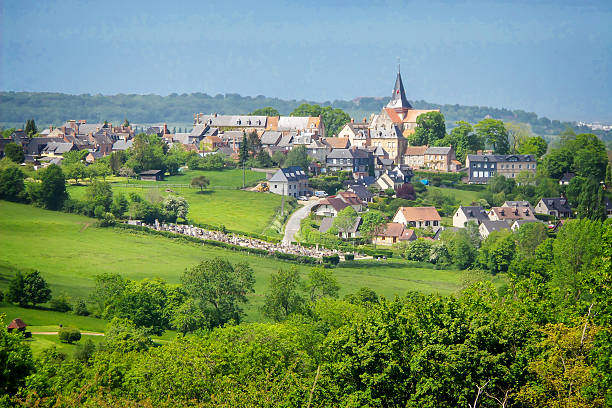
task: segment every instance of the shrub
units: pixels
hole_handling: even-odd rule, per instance
[[[337,265],[338,264],[340,260],[339,255],[335,254],[333,255],[327,256],[323,256],[323,262],[327,264]]]
[[[354,260],[354,254],[346,254],[344,255],[345,261],[350,261]]]
[[[72,344],[72,343],[80,340],[81,338],[81,333],[78,329],[74,328],[62,327],[64,328],[60,328],[58,335],[60,341],[64,343]]]
[[[80,316],[88,316],[90,313],[87,308],[86,304],[83,299],[78,299],[74,307],[74,314]]]
[[[67,312],[73,309],[69,298],[66,294],[62,294],[57,297],[53,298],[50,302],[50,306],[53,310],[61,312]]]
[[[75,351],[74,356],[76,360],[83,363],[87,363],[89,359],[93,356],[96,348],[94,344],[91,339],[87,339],[82,345],[78,345]]]

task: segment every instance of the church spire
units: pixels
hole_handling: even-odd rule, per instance
[[[388,108],[392,108],[400,113],[405,113],[404,110],[412,109],[412,107],[406,98],[402,80],[401,75],[399,71],[399,64],[398,66],[398,71],[396,80],[393,92],[391,99],[387,105]]]

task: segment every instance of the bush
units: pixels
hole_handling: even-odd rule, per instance
[[[72,310],[72,306],[70,302],[70,300],[68,296],[64,294],[62,294],[57,297],[53,298],[50,302],[50,305],[51,309],[56,311],[63,312],[67,312]]]
[[[336,255],[324,256],[322,258],[323,262],[327,264],[336,265],[338,264],[340,260],[339,255],[335,254]]]
[[[74,314],[80,316],[88,316],[90,313],[87,308],[85,303],[83,299],[78,299],[74,307]]]
[[[82,363],[87,363],[89,359],[93,356],[96,348],[94,344],[91,339],[87,339],[82,345],[78,345],[75,351],[74,356],[76,360]]]
[[[78,329],[74,328],[70,328],[64,327],[60,329],[58,335],[60,341],[64,343],[72,344],[72,343],[80,340],[81,338],[81,333]]]
[[[345,261],[350,261],[354,260],[354,254],[346,254],[344,255]]]

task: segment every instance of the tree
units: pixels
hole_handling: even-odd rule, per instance
[[[289,269],[281,269],[271,275],[269,291],[265,296],[264,303],[262,310],[264,315],[276,321],[283,321],[292,314],[301,310],[304,303],[304,299],[301,292],[302,282],[298,271],[294,266]]]
[[[110,183],[102,181],[94,180],[87,188],[85,195],[85,199],[89,204],[91,208],[95,208],[99,206],[103,207],[104,211],[109,211],[110,207],[112,203],[113,196],[113,192]]]
[[[169,214],[171,219],[181,218],[186,221],[189,209],[189,205],[186,199],[182,197],[172,195],[168,195],[161,204],[168,215]]]
[[[521,226],[516,233],[516,256],[523,258],[530,258],[534,256],[537,247],[548,238],[547,229],[543,223],[537,222],[527,223]]]
[[[241,166],[244,166],[249,157],[249,146],[247,136],[245,132],[243,132],[243,136],[242,141],[239,148],[239,162]]]
[[[126,353],[134,351],[143,351],[148,349],[153,346],[153,342],[147,333],[146,329],[141,328],[137,328],[135,324],[129,319],[125,318],[119,318],[115,317],[110,321],[105,330],[104,342],[103,344],[106,349],[122,353]]]
[[[18,271],[15,276],[10,282],[7,291],[5,295],[6,301],[13,303],[18,303],[20,307],[24,307],[27,303],[26,297],[25,288],[24,276]]]
[[[121,125],[125,128],[129,127],[130,125],[129,120],[128,122],[127,118],[125,118],[123,124]]]
[[[605,220],[607,216],[606,214],[605,199],[602,187],[598,181],[594,178],[590,177],[583,180],[581,186],[580,193],[578,197],[578,217],[601,221]]]
[[[509,230],[493,231],[482,243],[477,259],[480,265],[488,270],[493,274],[507,272],[515,253],[515,242],[513,234]]]
[[[77,328],[73,328],[63,327],[59,329],[58,335],[59,339],[62,343],[66,343],[71,344],[81,339],[81,333]]]
[[[579,134],[576,137],[575,147],[579,150],[573,150],[574,158],[574,169],[577,175],[594,178],[598,181],[603,181],[605,176],[606,168],[608,164],[608,160],[604,143],[595,135],[591,134]]]
[[[26,303],[30,303],[34,305],[47,302],[51,299],[51,291],[47,283],[38,271],[32,271],[24,276],[23,281],[23,290]]]
[[[259,166],[265,168],[272,167],[273,165],[272,159],[269,153],[263,149],[258,151],[256,158],[258,167]]]
[[[67,179],[74,179],[76,184],[78,184],[79,179],[82,179],[86,177],[86,167],[83,163],[79,162],[68,164],[62,166]]]
[[[25,159],[25,155],[22,148],[19,144],[13,142],[7,143],[4,148],[4,152],[7,158],[18,164],[23,163]]]
[[[12,165],[0,170],[0,199],[11,201],[20,201],[24,199],[25,191],[25,185],[24,183],[25,175],[17,165]]]
[[[466,269],[474,263],[477,255],[477,249],[474,245],[473,242],[465,228],[457,231],[447,230],[443,231],[440,237],[440,241],[444,244],[451,262],[462,269]]]
[[[256,131],[254,131],[248,134],[248,148],[252,157],[256,157],[258,155],[262,148],[261,141]]]
[[[507,131],[509,142],[509,151],[511,154],[515,154],[519,153],[521,146],[533,135],[532,130],[530,125],[526,123],[521,123],[507,122],[503,124]]]
[[[306,149],[303,145],[293,148],[287,155],[283,165],[284,167],[297,166],[301,167],[305,172],[309,170],[308,169],[311,159],[308,155]]]
[[[519,144],[518,149],[518,154],[531,154],[535,155],[538,160],[546,153],[548,146],[547,142],[540,136],[534,136],[526,139]]]
[[[38,132],[38,130],[35,124],[34,118],[26,121],[25,129],[25,133],[30,137],[34,137]]]
[[[34,201],[48,209],[57,210],[61,208],[68,195],[66,189],[66,181],[61,168],[54,164],[52,164],[46,168],[40,171],[42,183],[33,183],[29,184],[36,187],[29,191]]]
[[[172,316],[170,323],[171,327],[178,331],[184,335],[206,327],[210,327],[210,325],[203,313],[196,300],[189,298],[175,310]]]
[[[439,141],[438,145],[443,142],[444,146],[452,145],[455,151],[457,159],[464,164],[465,162],[467,154],[475,152],[484,148],[484,141],[474,132],[472,127],[468,122],[462,121],[458,121],[455,128],[452,129],[450,133],[446,138]]]
[[[201,192],[207,187],[210,183],[209,179],[205,176],[201,175],[203,176],[199,176],[192,178],[191,182],[191,186],[195,187],[199,187]]]
[[[362,221],[361,230],[362,234],[366,237],[371,241],[377,235],[383,232],[386,227],[386,219],[383,213],[379,211],[375,210],[370,210],[362,215]]]
[[[543,162],[544,167],[549,176],[555,179],[562,178],[563,174],[571,171],[573,165],[574,153],[570,149],[560,148],[558,149],[553,149],[544,157]]]
[[[119,218],[119,219],[123,217],[125,213],[129,208],[129,203],[127,199],[123,193],[120,193],[114,197],[111,205],[110,210],[114,217]]]
[[[0,395],[15,395],[21,387],[25,386],[25,380],[35,369],[31,348],[24,338],[23,334],[16,331],[9,333],[3,315],[0,315]]]
[[[487,141],[493,148],[495,154],[507,154],[510,152],[510,148],[508,138],[508,133],[502,121],[493,119],[484,119],[474,126],[478,136],[483,140]]]
[[[406,259],[416,261],[421,261],[421,262],[429,260],[432,246],[432,242],[422,239],[417,239],[417,240],[410,242],[405,252]]]
[[[64,153],[63,156],[62,165],[65,166],[76,163],[82,163],[85,159],[89,152],[88,151],[84,149],[85,150],[75,150]]]
[[[405,183],[398,187],[396,193],[397,198],[401,198],[407,200],[415,200],[416,198],[416,193],[414,189],[414,186],[410,183]]]
[[[309,273],[309,282],[307,286],[307,289],[309,293],[310,299],[313,302],[323,297],[328,297],[337,298],[338,296],[339,286],[336,279],[333,277],[332,270],[322,266],[318,266],[311,269]]]
[[[264,108],[260,108],[253,111],[248,115],[252,116],[280,116],[280,115],[279,111],[272,107],[266,107]]]
[[[346,235],[353,227],[355,223],[357,218],[357,214],[353,207],[349,206],[338,212],[337,216],[333,220],[333,227],[337,228],[339,232],[340,232]]]
[[[437,141],[444,138],[446,135],[445,119],[442,113],[436,111],[432,112],[429,112],[419,115],[416,120],[417,125],[414,133],[408,137],[409,143],[414,146],[427,145],[432,145]]]
[[[246,294],[254,292],[254,279],[252,269],[245,263],[233,265],[228,261],[220,258],[207,259],[184,272],[181,279],[184,288],[188,295],[197,301],[211,327],[216,327],[231,321],[239,323],[243,314],[242,305],[248,301]]]
[[[108,160],[109,164],[110,167],[113,174],[119,174],[120,171],[126,160],[126,155],[124,151],[116,151],[111,153]]]
[[[322,107],[315,104],[301,104],[291,112],[290,116],[299,117],[321,117],[327,136],[336,135],[350,120],[350,116],[340,109],[335,109],[329,106]]]
[[[161,138],[155,134],[148,135],[143,133],[135,135],[133,145],[128,154],[128,159],[126,162],[126,167],[132,168],[136,174],[144,170],[160,170],[165,173],[166,169],[165,156],[168,150],[167,144],[161,140]]]
[[[96,160],[94,163],[86,167],[86,173],[91,180],[100,177],[102,177],[104,181],[106,177],[112,175],[112,171],[109,164],[104,160]]]
[[[107,315],[106,309],[112,304],[116,302],[122,295],[127,285],[127,281],[118,274],[110,274],[107,273],[94,276],[95,285],[93,290],[90,295],[90,301],[95,304],[97,310],[94,310],[96,316],[102,317]]]
[[[352,294],[349,294],[344,297],[344,300],[352,304],[363,305],[370,305],[379,303],[379,298],[376,292],[370,288],[366,287],[362,287],[356,292]]]

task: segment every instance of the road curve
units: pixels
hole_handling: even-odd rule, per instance
[[[294,236],[296,232],[300,230],[300,224],[303,219],[308,216],[312,207],[317,204],[319,200],[311,200],[302,207],[295,211],[289,218],[285,227],[285,231],[283,239],[283,244],[290,244],[294,240]]]

